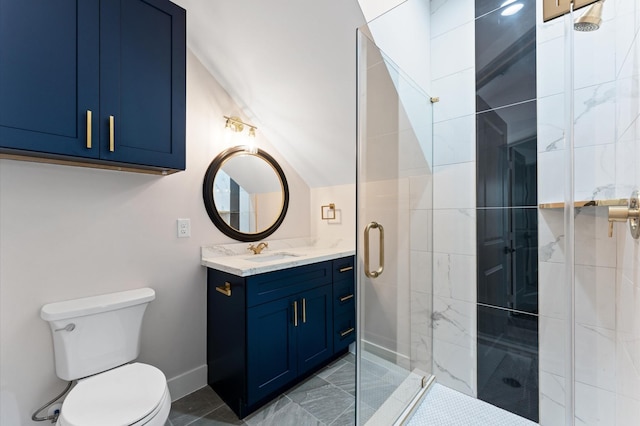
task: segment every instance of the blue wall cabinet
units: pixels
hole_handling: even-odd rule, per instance
[[[335,261],[353,265],[353,256],[333,261],[326,261],[242,278],[218,270],[208,269],[207,347],[208,383],[239,417],[244,417],[284,390],[347,351],[348,344],[341,344],[338,350],[334,346],[334,320],[335,294],[334,271]],[[348,308],[343,308],[342,315],[349,313]],[[355,310],[350,314],[355,320]]]
[[[98,158],[99,80],[99,0],[56,1],[52,2],[37,0],[0,0],[0,146],[29,151],[71,155],[77,157]],[[92,149],[86,148],[86,111],[92,111],[94,125],[90,134],[96,146]]]
[[[69,164],[88,163],[113,168],[137,169],[169,173],[185,169],[186,29],[186,12],[168,0],[64,0],[53,2],[37,0],[0,0],[0,151],[3,157],[22,159],[37,158]]]

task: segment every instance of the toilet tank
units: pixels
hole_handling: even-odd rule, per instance
[[[49,322],[53,340],[56,373],[61,379],[69,381],[96,374],[129,362],[137,358],[140,350],[140,333],[143,315],[149,302],[155,299],[155,291],[149,287],[132,290],[59,302],[44,305],[41,310],[41,318]]]

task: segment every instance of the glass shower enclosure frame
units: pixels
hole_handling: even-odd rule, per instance
[[[538,332],[539,336],[539,424],[632,424],[640,415],[640,242],[632,236],[638,206],[633,197],[640,188],[640,4],[633,0],[610,0],[604,3],[603,22],[598,32],[574,33],[573,24],[582,11],[572,12],[547,23],[537,20],[537,172],[538,198],[536,207],[539,232],[537,243],[539,288]],[[357,257],[358,261],[357,424],[400,424],[410,413],[410,408],[433,380],[443,383],[442,370],[434,361],[434,322],[441,321],[433,302],[442,277],[436,268],[439,256],[434,249],[434,234],[447,235],[453,244],[468,238],[454,228],[441,228],[442,217],[458,215],[476,219],[477,208],[435,209],[434,156],[433,110],[441,106],[407,77],[376,45],[365,28],[358,33],[358,108]],[[477,345],[467,355],[470,376]],[[455,339],[455,330],[444,327],[437,331]],[[475,389],[466,389],[473,398]],[[471,330],[472,341],[478,336]]]
[[[432,147],[432,100],[395,65],[373,42],[367,33],[358,30],[358,141],[357,218],[358,299],[357,380],[357,424],[393,424],[407,418],[407,409],[433,379],[431,372],[431,331],[430,327],[431,293],[429,268],[432,227],[430,222]],[[411,264],[423,264],[422,274],[412,274]]]
[[[546,197],[540,201],[539,222],[546,231],[539,247],[554,249],[540,262],[541,274],[548,282],[551,270],[563,268],[561,286],[544,286],[541,296],[540,322],[542,331],[540,368],[541,424],[634,424],[640,415],[640,244],[638,237],[638,191],[640,187],[640,95],[638,82],[640,78],[640,7],[635,1],[621,0],[616,2],[597,2],[602,20],[598,26],[577,24],[594,9],[586,7],[543,24],[547,31],[562,28],[563,36],[549,42],[563,51],[563,81],[556,94],[557,106],[549,95],[546,107],[563,112],[562,143],[538,152],[543,166],[555,162],[562,171],[553,184],[548,177],[540,177]],[[539,141],[540,148],[546,141]]]

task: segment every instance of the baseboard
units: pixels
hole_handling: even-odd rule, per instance
[[[179,399],[207,385],[207,366],[206,364],[188,371],[184,373],[167,380],[168,385],[172,401]]]

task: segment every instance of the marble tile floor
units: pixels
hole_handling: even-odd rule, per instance
[[[173,402],[170,414],[165,426],[217,426],[234,425],[257,426],[350,426],[355,424],[355,356],[350,353],[335,361],[304,381],[281,394],[270,403],[243,419],[239,419],[226,405],[211,388],[207,386]],[[532,426],[537,424],[509,412],[435,383],[407,423],[408,426],[484,426],[489,424],[497,426]],[[406,374],[388,363],[366,355],[363,359],[362,402],[361,416],[364,422],[371,418],[371,424],[375,419],[373,406],[380,406],[390,397],[399,384],[407,379]],[[373,426],[389,426],[386,424],[377,424]]]
[[[235,425],[258,426],[346,426],[355,424],[355,356],[349,353],[280,395],[271,402],[243,419],[239,419],[208,385],[174,402],[165,426],[214,426]],[[407,426],[484,426],[489,424],[497,426],[535,426],[535,423],[487,403],[434,383],[422,402],[407,422]],[[405,372],[373,356],[364,356],[362,360],[362,403],[361,416],[364,424],[369,418],[373,424],[382,417],[371,407],[382,405],[392,394],[400,383],[407,380]],[[376,424],[373,426],[387,426],[393,422],[386,424]]]
[[[239,419],[208,385],[203,388],[172,403],[171,412],[165,426],[201,426],[236,425],[259,426],[338,426],[353,425],[355,417],[355,356],[350,353],[335,361],[304,381],[288,390],[267,405],[243,419]],[[372,415],[374,411],[371,407],[369,415]]]

